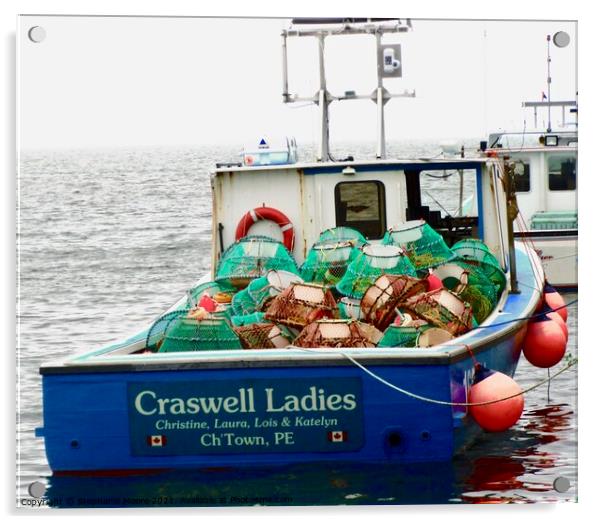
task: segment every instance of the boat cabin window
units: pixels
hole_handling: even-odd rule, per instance
[[[516,162],[515,176],[514,179],[516,192],[530,192],[530,166],[526,161]]]
[[[568,190],[574,190],[576,187],[576,157],[567,155],[552,155],[548,157],[548,176],[549,190],[553,191]]]
[[[443,236],[446,242],[450,245],[463,238],[478,236],[478,220],[476,186],[476,169],[451,169],[447,170],[405,170],[408,203],[406,211],[406,221],[423,219]]]
[[[360,182],[340,182],[335,187],[336,226],[350,227],[359,231],[368,239],[379,239],[383,237],[386,230],[385,185],[379,181],[362,181]]]

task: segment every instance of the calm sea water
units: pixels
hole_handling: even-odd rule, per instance
[[[208,176],[216,161],[237,160],[236,148],[188,148],[42,152],[23,152],[20,163],[20,296],[17,445],[17,500],[29,499],[28,486],[39,480],[48,486],[47,497],[50,505],[66,505],[111,506],[118,500],[141,506],[170,504],[200,506],[269,504],[282,505],[388,504],[577,501],[577,371],[575,367],[527,396],[524,413],[517,426],[502,434],[483,434],[466,453],[449,464],[428,464],[405,467],[298,466],[274,469],[192,471],[148,476],[73,479],[52,477],[45,457],[43,441],[34,436],[34,429],[42,425],[41,381],[37,370],[43,362],[61,360],[119,339],[139,329],[178,299],[210,266],[211,197]],[[524,389],[548,376],[548,371],[534,368],[522,358],[515,378]],[[426,144],[391,147],[390,156],[435,156],[439,148]],[[569,352],[577,354],[577,304],[569,310]],[[457,204],[450,192],[437,191],[437,198],[443,206],[453,209]],[[552,486],[557,477],[567,477],[572,487],[565,493],[557,493]],[[354,147],[335,151],[335,155],[369,156],[370,150]],[[566,302],[576,300],[577,294],[566,294]]]

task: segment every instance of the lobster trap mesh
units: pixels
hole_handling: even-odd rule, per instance
[[[312,284],[292,284],[282,293],[271,301],[265,313],[265,319],[287,326],[300,329],[312,322],[321,318],[336,318],[338,311],[336,302],[331,292],[325,287]]]
[[[348,319],[359,320],[363,318],[363,314],[360,307],[360,300],[349,297],[342,297],[338,303],[339,315],[341,319]]]
[[[477,239],[464,239],[455,243],[451,249],[456,256],[462,259],[483,263],[486,263],[494,266],[498,268],[500,267],[498,260],[491,252],[485,243]]]
[[[163,342],[165,333],[172,323],[184,317],[188,314],[188,309],[182,309],[168,312],[157,319],[151,326],[147,333],[145,345],[146,349],[159,349]]]
[[[360,251],[352,241],[327,242],[318,242],[313,245],[304,262],[300,270],[302,279],[308,282],[313,282],[333,286],[341,280],[345,273],[349,265],[358,255]]]
[[[482,323],[493,310],[498,301],[500,292],[497,285],[481,270],[481,265],[473,264],[460,260],[447,264],[443,265],[435,270],[435,275],[440,278],[444,286],[448,289],[454,292],[463,300],[471,305],[473,310],[474,316],[478,324]]]
[[[290,253],[282,243],[266,236],[246,236],[230,246],[221,257],[217,268],[215,280],[219,282],[226,282],[239,289],[247,286],[251,280],[263,276],[271,269],[287,271],[298,275],[298,270],[295,262]]]
[[[288,330],[272,323],[256,323],[234,328],[239,337],[244,349],[271,349],[288,347],[294,337]]]
[[[252,280],[247,287],[234,295],[232,302],[232,313],[237,316],[246,315],[265,310],[269,302],[276,296],[293,283],[302,283],[303,279],[296,274],[284,271],[269,270],[265,276]]]
[[[388,245],[395,245],[403,248],[416,270],[420,270],[430,268],[446,262],[454,258],[455,255],[445,242],[442,236],[438,233],[427,223],[423,220],[416,220],[407,222],[389,229],[386,233],[383,239],[383,244]]]
[[[360,303],[361,310],[365,319],[376,327],[381,330],[385,330],[397,315],[399,305],[410,297],[427,291],[428,287],[426,280],[422,280],[406,275],[383,275],[377,279],[366,291],[363,296]]]
[[[318,241],[320,243],[324,242],[333,243],[349,241],[360,247],[368,242],[367,241],[363,234],[352,228],[340,226],[325,230],[320,235]]]
[[[354,347],[357,348],[376,347],[379,341],[382,337],[382,333],[372,326],[358,321],[346,320],[321,320],[308,324],[294,341],[296,346],[303,347],[320,347],[337,348],[341,347],[350,348]]]
[[[416,347],[418,337],[421,331],[420,328],[390,325],[384,332],[383,337],[378,344],[378,347]]]
[[[234,295],[232,299],[231,307],[233,315],[238,316],[243,316],[252,314],[256,312],[260,309],[259,307],[251,297],[248,292],[248,288],[245,288]]]
[[[221,282],[209,281],[201,284],[193,288],[188,291],[188,307],[193,307],[198,304],[202,296],[206,295],[212,298],[217,302],[221,304],[229,304],[237,289],[226,282]]]
[[[399,275],[408,275],[416,277],[416,272],[412,264],[399,247],[390,245],[368,244],[362,248],[360,253],[349,265],[343,277],[336,285],[336,289],[343,295],[354,298],[361,298],[367,289],[373,284],[376,279],[384,274]]]
[[[476,263],[476,266],[481,273],[485,275],[490,282],[495,285],[497,292],[498,298],[507,285],[507,279],[506,275],[498,265],[489,264],[485,262]],[[467,260],[465,262],[474,266],[475,264]]]
[[[164,339],[158,352],[169,352],[198,351],[224,349],[240,349],[242,348],[239,338],[230,326],[226,319],[213,317],[211,316],[200,320],[189,318],[179,318],[170,324],[164,335]]]
[[[244,315],[232,315],[230,319],[231,324],[235,327],[238,327],[250,324],[257,323],[261,323],[265,322],[265,314],[261,312],[257,312],[252,314]]]
[[[447,331],[454,336],[460,335],[470,330],[473,326],[473,315],[471,305],[466,303],[453,293],[445,289],[440,289],[434,291],[423,293],[410,298],[403,303],[403,308],[431,324]]]

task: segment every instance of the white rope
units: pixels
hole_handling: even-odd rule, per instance
[[[564,372],[577,363],[577,358],[570,360],[567,365],[554,374],[534,385],[515,394],[503,398],[487,401],[475,403],[461,402],[452,402],[435,399],[416,394],[394,385],[356,361],[352,356],[344,352],[335,352],[349,359],[355,365],[373,378],[390,388],[412,398],[430,403],[449,406],[460,406],[464,407],[489,405],[511,399],[520,396],[537,388],[549,382],[554,378]],[[312,350],[305,348],[297,348],[306,351],[312,352]]]

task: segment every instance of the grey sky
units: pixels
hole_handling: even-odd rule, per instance
[[[315,107],[292,108],[281,103],[281,62],[280,31],[288,21],[253,19],[42,17],[21,17],[18,39],[20,145],[23,149],[138,145],[241,144],[264,134],[296,136],[300,143],[317,141],[317,111]],[[393,99],[386,108],[387,138],[392,140],[457,137],[478,137],[500,128],[522,129],[524,119],[532,126],[532,113],[520,108],[523,100],[541,100],[541,92],[546,90],[546,35],[563,29],[573,38],[568,48],[552,48],[552,99],[575,99],[576,24],[572,22],[413,21],[414,30],[406,35],[388,35],[385,41],[402,42],[403,79],[386,81],[388,90],[416,89],[416,99]],[[359,93],[369,93],[375,88],[375,57],[373,37],[332,37],[326,40],[328,87],[333,94],[352,89]],[[331,104],[331,142],[376,139],[375,105],[369,100]],[[317,86],[317,51],[314,39],[290,39],[290,91],[305,95],[314,94]],[[43,25],[48,37],[40,44],[30,42],[26,33],[33,25]]]

